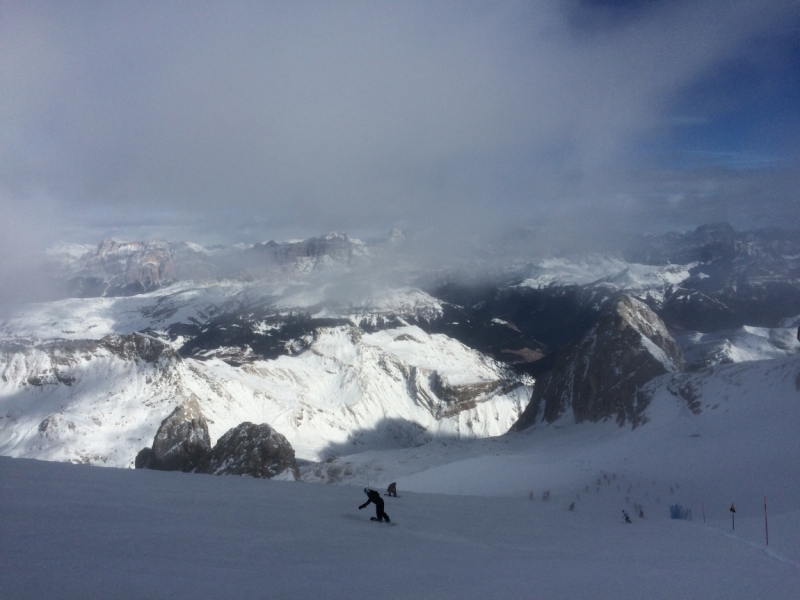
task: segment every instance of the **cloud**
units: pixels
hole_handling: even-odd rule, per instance
[[[539,0],[496,4],[440,2],[264,3],[5,3],[0,28],[0,88],[4,90],[0,115],[0,184],[4,197],[19,208],[34,197],[46,197],[54,221],[73,237],[89,233],[163,231],[189,236],[259,240],[283,231],[294,236],[334,230],[383,231],[394,225],[433,228],[449,234],[534,221],[573,231],[594,207],[609,222],[663,209],[645,182],[662,185],[663,174],[646,179],[653,166],[632,173],[642,141],[669,134],[675,126],[706,122],[710,115],[671,115],[684,90],[726,62],[745,57],[754,39],[785,36],[787,26],[797,26],[798,4],[789,1],[601,2]]]

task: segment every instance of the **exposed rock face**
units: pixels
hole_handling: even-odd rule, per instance
[[[249,422],[244,422],[223,435],[203,462],[196,468],[196,472],[220,475],[248,475],[259,478],[271,478],[288,470],[298,480],[299,472],[295,458],[294,450],[285,437],[266,424],[255,425]]]
[[[204,249],[198,246],[181,242],[154,241],[148,242],[128,242],[106,239],[95,248],[75,257],[69,252],[55,256],[62,270],[68,274],[67,287],[68,294],[75,297],[126,296],[144,293],[169,285],[179,280],[214,277],[219,274],[221,265],[216,264]]]
[[[196,400],[191,399],[175,409],[161,424],[154,439],[152,450],[153,456],[150,461],[151,467],[160,470],[188,472],[192,470],[205,459],[211,450],[210,438],[207,423]],[[143,463],[147,458],[140,452],[137,461],[141,455]]]
[[[122,242],[115,240],[103,240],[94,251],[82,257],[79,262],[81,268],[71,283],[74,295],[82,296],[117,295],[128,295],[142,293],[172,283],[176,278],[176,269],[169,243],[165,242]]]
[[[130,360],[136,360],[140,359],[150,363],[154,363],[163,355],[175,356],[167,344],[155,338],[138,333],[124,335],[112,335],[103,337],[98,344],[118,356]]]
[[[156,434],[152,448],[143,448],[136,456],[134,468],[205,473],[219,475],[248,475],[260,478],[271,478],[287,471],[296,479],[300,477],[294,450],[286,438],[266,424],[257,425],[245,422],[230,430],[221,437],[215,446],[211,448],[207,423],[196,400],[191,399],[177,408],[161,424]]]
[[[538,420],[551,423],[571,409],[576,422],[587,420],[595,422],[614,417],[620,425],[630,422],[634,427],[646,421],[643,412],[649,403],[649,396],[640,392],[640,387],[655,377],[665,373],[681,371],[683,367],[683,357],[679,347],[662,322],[644,303],[627,295],[621,295],[603,311],[599,320],[583,338],[560,353],[553,370],[536,384],[530,404],[512,430],[522,430],[532,425]]]
[[[151,447],[144,447],[137,455],[135,459],[135,469],[156,469],[156,464],[155,455]]]

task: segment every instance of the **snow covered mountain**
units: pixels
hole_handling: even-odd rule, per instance
[[[296,353],[269,360],[253,359],[237,367],[213,356],[206,360],[184,359],[165,342],[143,334],[113,335],[90,341],[53,340],[44,342],[21,339],[0,348],[0,393],[4,407],[0,420],[0,453],[11,456],[75,461],[114,466],[131,466],[138,451],[148,445],[163,418],[185,400],[196,399],[208,421],[212,441],[244,421],[270,424],[287,437],[300,458],[317,460],[346,449],[414,446],[438,436],[471,438],[503,434],[524,410],[533,381],[453,340],[409,326],[366,334],[350,325],[318,329],[304,338]]]
[[[647,404],[631,403],[653,376],[682,369],[681,348],[690,370],[723,363],[794,356],[800,349],[793,332],[800,321],[799,243],[796,236],[779,232],[738,233],[720,225],[687,233],[640,239],[639,245],[617,255],[519,260],[487,274],[408,269],[409,263],[389,259],[404,247],[401,234],[366,244],[339,233],[308,240],[214,249],[168,242],[103,242],[96,248],[70,247],[54,254],[76,286],[73,298],[0,308],[0,454],[130,467],[138,451],[150,443],[160,422],[184,401],[196,400],[208,421],[211,443],[243,422],[266,423],[287,437],[300,459],[315,461],[363,450],[412,447],[438,440],[476,439],[501,435],[523,414],[532,396],[544,405],[548,380],[576,390],[574,399],[551,398],[548,422],[558,421],[568,405],[571,416],[595,421],[625,415],[621,422],[640,423]],[[630,319],[608,320],[624,296]],[[622,326],[642,344],[619,333],[617,346],[609,345]],[[625,345],[647,350],[626,354]]]

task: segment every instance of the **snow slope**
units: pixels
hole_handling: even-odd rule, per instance
[[[257,285],[231,281],[216,283],[183,282],[147,293],[134,296],[93,298],[72,298],[50,302],[0,307],[0,336],[8,338],[67,339],[98,339],[106,335],[131,333],[149,328],[161,329],[173,323],[203,322],[221,312],[238,309],[248,299]]]
[[[799,511],[772,513],[770,547],[753,535],[764,524],[757,518],[741,518],[732,533],[726,520],[671,521],[659,514],[625,525],[618,507],[599,504],[571,513],[560,504],[519,497],[479,497],[413,493],[401,489],[400,498],[387,499],[386,509],[396,526],[369,522],[372,507],[359,511],[364,495],[360,488],[163,472],[108,469],[0,457],[0,494],[3,504],[0,587],[5,598],[117,598],[121,599],[312,598],[348,599],[356,597],[454,599],[484,598],[703,599],[795,598],[800,587]]]

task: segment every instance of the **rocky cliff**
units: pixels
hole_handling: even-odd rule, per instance
[[[211,450],[210,439],[207,422],[196,399],[190,399],[175,409],[161,424],[154,438],[152,449],[146,447],[136,457],[136,468],[146,468],[169,471],[192,471],[205,459]]]
[[[288,471],[295,480],[300,478],[294,450],[286,438],[266,424],[256,424],[245,422],[230,430],[220,438],[204,461],[196,468],[196,472],[220,475],[247,475],[259,478],[271,478]]]
[[[560,352],[552,371],[536,383],[531,401],[513,429],[521,430],[543,421],[550,424],[571,411],[576,422],[589,421],[595,422],[615,418],[620,425],[630,423],[635,427],[646,420],[643,414],[648,398],[639,391],[642,385],[659,375],[683,370],[683,358],[681,350],[657,315],[642,302],[623,293],[602,312],[598,321],[583,338],[565,348]]]
[[[196,399],[190,399],[179,406],[162,422],[155,436],[152,447],[143,448],[135,458],[135,469],[146,469],[191,472],[221,475],[247,475],[260,478],[272,478],[287,471],[295,480],[300,478],[293,448],[286,438],[266,424],[256,425],[249,422],[244,422],[225,433],[212,448],[206,419]]]

